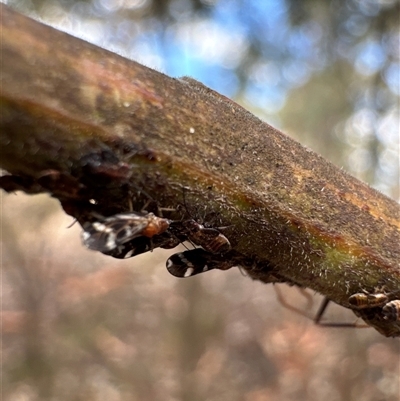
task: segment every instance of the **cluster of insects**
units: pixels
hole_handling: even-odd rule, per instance
[[[357,311],[360,316],[363,317],[363,310],[370,310],[376,308],[380,310],[384,320],[392,322],[400,321],[400,300],[397,299],[393,300],[389,300],[389,294],[377,292],[378,293],[374,293],[360,292],[362,293],[357,293],[350,296],[348,301],[354,310]]]
[[[96,216],[96,221],[83,223],[82,241],[86,247],[120,259],[129,258],[152,250],[156,248],[171,249],[188,240],[196,248],[173,254],[166,260],[166,267],[169,273],[176,277],[190,277],[214,269],[227,270],[235,265],[226,254],[232,249],[228,238],[219,231],[221,229],[206,227],[193,219],[181,220],[172,220],[157,216],[152,213],[127,212],[118,214],[108,217]],[[384,320],[390,322],[400,322],[400,300],[396,299],[390,301],[389,294],[382,292],[371,293],[361,292],[350,296],[348,300],[350,306],[358,316],[368,321],[368,312],[377,310]],[[362,327],[352,324],[324,324],[319,322],[330,300],[326,299],[322,305],[314,321],[318,324],[342,327]]]
[[[83,226],[82,241],[86,247],[120,259],[129,258],[157,248],[170,249],[186,241],[200,247],[171,255],[165,264],[171,274],[177,277],[188,277],[214,269],[226,270],[234,265],[225,260],[222,256],[232,248],[226,236],[221,233],[219,229],[206,227],[193,219],[183,220],[171,220],[148,213],[128,212],[106,217],[97,216],[97,220],[93,222],[85,222]]]
[[[396,295],[393,293],[378,292],[372,293],[365,292],[355,293],[349,296],[348,301],[351,308],[357,317],[361,318],[369,324],[360,324],[356,322],[327,322],[323,321],[323,317],[331,300],[326,297],[323,299],[314,317],[310,316],[307,311],[299,308],[286,302],[285,298],[278,287],[275,288],[278,300],[284,307],[310,319],[317,325],[327,327],[352,328],[367,328],[373,325],[375,319],[389,323],[400,323],[400,299],[390,300],[390,297]],[[308,300],[308,308],[310,308],[312,303],[312,299],[309,293],[300,287],[301,294]]]

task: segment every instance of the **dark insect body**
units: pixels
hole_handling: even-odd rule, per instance
[[[384,319],[393,322],[400,321],[400,300],[394,300],[389,302],[382,308],[382,312],[384,316]]]
[[[371,294],[365,293],[357,293],[350,296],[348,300],[350,304],[356,309],[364,309],[377,307],[381,307],[388,302],[388,296],[382,293]]]
[[[143,214],[134,212],[123,213],[101,219],[94,222],[87,222],[83,224],[82,240],[85,246],[90,249],[99,251],[104,253],[111,251],[128,242],[138,237],[142,237],[151,238],[157,235],[161,234],[167,230],[170,224],[169,220],[155,216],[153,213]]]
[[[194,249],[174,254],[167,260],[166,265],[168,272],[173,276],[181,278],[189,277],[215,269],[226,270],[234,266],[233,263],[223,259],[223,258],[206,251],[201,248]]]
[[[143,236],[137,237],[125,243],[120,245],[113,249],[109,251],[103,251],[104,254],[120,259],[125,259],[133,257],[146,252],[151,251],[157,248],[171,249],[179,245],[181,241],[177,238],[171,235],[167,232],[163,233],[158,235],[155,235],[151,238]]]
[[[178,238],[182,239],[182,242],[188,240],[201,247],[208,252],[217,254],[228,252],[231,248],[230,242],[218,229],[205,227],[191,218],[190,220],[172,222],[170,225],[169,231]]]

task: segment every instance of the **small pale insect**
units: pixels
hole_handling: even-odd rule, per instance
[[[189,277],[215,269],[226,270],[234,266],[235,265],[228,260],[224,260],[223,258],[206,251],[202,247],[174,254],[167,260],[166,265],[167,269],[173,276],[182,278]]]
[[[194,220],[190,219],[185,221],[171,223],[169,231],[179,238],[186,238],[198,246],[201,246],[205,250],[211,253],[217,254],[228,252],[231,248],[230,242],[218,229],[205,227]]]
[[[373,294],[363,293],[356,293],[351,295],[348,300],[351,305],[356,309],[364,309],[377,307],[381,307],[388,302],[388,296],[384,294],[380,293]]]
[[[400,321],[400,300],[394,300],[389,302],[382,308],[382,312],[384,316],[385,320],[387,320],[393,322]]]
[[[167,230],[170,224],[168,219],[157,217],[152,212],[144,215],[139,213],[131,212],[129,213],[123,213],[104,218],[94,222],[87,222],[83,224],[82,240],[85,246],[90,249],[102,252],[108,252],[138,237],[142,237],[152,238],[153,236],[161,234]]]

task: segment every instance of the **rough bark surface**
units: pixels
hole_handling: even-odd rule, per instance
[[[187,213],[200,217],[211,216],[214,226],[227,226],[224,232],[232,244],[232,252],[226,257],[235,257],[252,278],[267,282],[285,282],[316,290],[338,304],[355,310],[348,300],[351,295],[362,292],[387,294],[390,300],[400,298],[400,209],[397,203],[352,177],[259,119],[232,101],[189,78],[174,79],[25,17],[0,4],[1,18],[1,77],[0,166],[10,174],[1,178],[1,186],[8,191],[19,189],[29,193],[48,192],[60,200],[65,210],[83,221],[93,208],[106,216],[127,209],[130,198],[139,211],[148,195],[160,206],[178,209],[172,216],[180,219],[183,202]],[[355,311],[369,324],[386,336],[400,336],[400,323],[384,320],[380,308]]]

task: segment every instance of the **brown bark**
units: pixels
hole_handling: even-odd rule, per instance
[[[1,4],[1,120],[0,125],[1,167],[17,177],[2,178],[1,186],[9,190],[19,188],[31,193],[47,191],[62,202],[64,209],[82,220],[91,206],[90,199],[97,200],[96,210],[106,214],[128,209],[128,198],[132,197],[136,208],[143,206],[142,190],[161,206],[176,208],[183,200],[190,213],[202,216],[214,212],[219,225],[228,226],[224,233],[233,245],[232,255],[242,264],[250,277],[266,282],[282,281],[316,290],[335,302],[349,308],[348,296],[362,291],[387,293],[392,300],[400,297],[400,234],[399,207],[397,203],[352,177],[251,114],[235,103],[191,79],[174,79],[20,15]],[[385,335],[400,336],[400,323],[384,321],[379,310],[375,308],[371,316],[361,311],[362,318]]]

